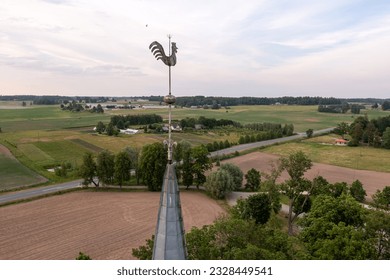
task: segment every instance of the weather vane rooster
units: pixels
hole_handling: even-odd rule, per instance
[[[149,48],[157,60],[162,60],[164,64],[169,67],[169,94],[164,97],[164,102],[169,105],[169,137],[168,141],[163,141],[168,147],[168,161],[170,165],[172,162],[172,158],[173,146],[176,144],[172,141],[171,134],[171,126],[172,128],[171,119],[171,106],[175,103],[176,99],[171,93],[171,66],[176,65],[176,56],[177,50],[176,43],[172,42],[171,45],[171,35],[168,35],[169,41],[169,45],[171,46],[171,50],[168,56],[166,55],[163,48],[161,44],[155,41],[150,44]]]
[[[176,56],[177,50],[176,43],[174,42],[172,42],[171,46],[172,54],[169,54],[169,56],[166,56],[166,55],[163,48],[161,44],[156,41],[155,41],[150,44],[149,48],[157,60],[162,60],[164,64],[165,64],[168,66],[174,66],[176,63]]]

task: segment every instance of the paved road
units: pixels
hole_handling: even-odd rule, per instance
[[[80,187],[82,180],[77,180],[70,182],[37,188],[8,193],[0,195],[0,205],[14,201],[22,200],[40,196],[64,190],[67,190],[75,188]],[[229,148],[210,153],[212,157],[213,156],[227,154],[231,154],[236,151],[240,152],[245,150],[272,145],[276,143],[280,143],[287,142],[293,140],[302,139],[306,137],[306,133],[298,133],[297,135],[281,138],[258,142],[239,145]],[[320,130],[314,132],[314,135],[317,135],[329,132],[335,128],[329,128]]]
[[[298,133],[298,134],[287,137],[257,142],[245,144],[243,144],[228,148],[213,152],[210,153],[212,157],[220,155],[224,155],[231,154],[237,151],[240,152],[247,150],[256,148],[269,146],[277,143],[281,143],[290,141],[294,140],[303,139],[306,137],[306,133]],[[316,135],[320,135],[326,133],[328,133],[334,129],[333,126],[332,128],[328,128],[320,130],[314,131],[313,135],[316,136]]]
[[[36,188],[9,193],[6,193],[2,195],[0,195],[0,204],[8,203],[9,202],[27,199],[52,193],[54,193],[60,191],[67,190],[75,188],[82,186],[81,185],[82,180],[75,180],[77,181],[73,181],[55,185]]]

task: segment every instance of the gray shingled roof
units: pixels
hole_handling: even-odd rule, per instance
[[[186,252],[183,221],[181,210],[180,196],[179,191],[174,164],[167,164],[164,176],[160,200],[160,204],[154,242],[153,255],[153,260],[182,260],[186,259]]]

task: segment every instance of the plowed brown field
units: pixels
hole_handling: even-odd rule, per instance
[[[307,179],[312,179],[318,176],[322,176],[331,183],[340,182],[346,182],[349,184],[356,180],[360,180],[362,183],[367,195],[366,199],[371,199],[371,197],[378,189],[381,190],[386,186],[390,186],[390,173],[362,170],[358,170],[330,165],[317,163],[314,163],[311,169],[304,174]],[[260,171],[268,173],[271,169],[272,164],[276,164],[280,156],[259,152],[255,152],[249,154],[226,160],[223,161],[223,163],[229,162],[239,166],[244,173],[245,174],[249,169],[254,168]],[[278,181],[283,181],[289,178],[287,172],[283,172]]]
[[[18,204],[0,208],[0,259],[74,259],[80,251],[84,252],[94,259],[133,259],[131,249],[145,244],[145,239],[150,238],[155,229],[160,193],[140,192],[119,193],[115,192],[78,192],[41,199],[26,203]],[[189,231],[193,226],[200,227],[207,224],[211,224],[224,210],[213,200],[201,193],[194,191],[182,191],[181,196],[182,208],[185,230]]]

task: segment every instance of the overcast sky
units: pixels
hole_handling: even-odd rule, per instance
[[[149,0],[0,0],[0,94],[37,94],[126,96],[147,95],[166,95],[168,91],[168,67],[155,59],[148,48],[152,41],[159,41],[168,53],[168,34],[172,34],[172,40],[178,46],[177,63],[172,69],[172,94],[178,96],[198,95],[217,96],[317,96],[390,98],[390,0],[240,0],[175,0],[171,1]]]

